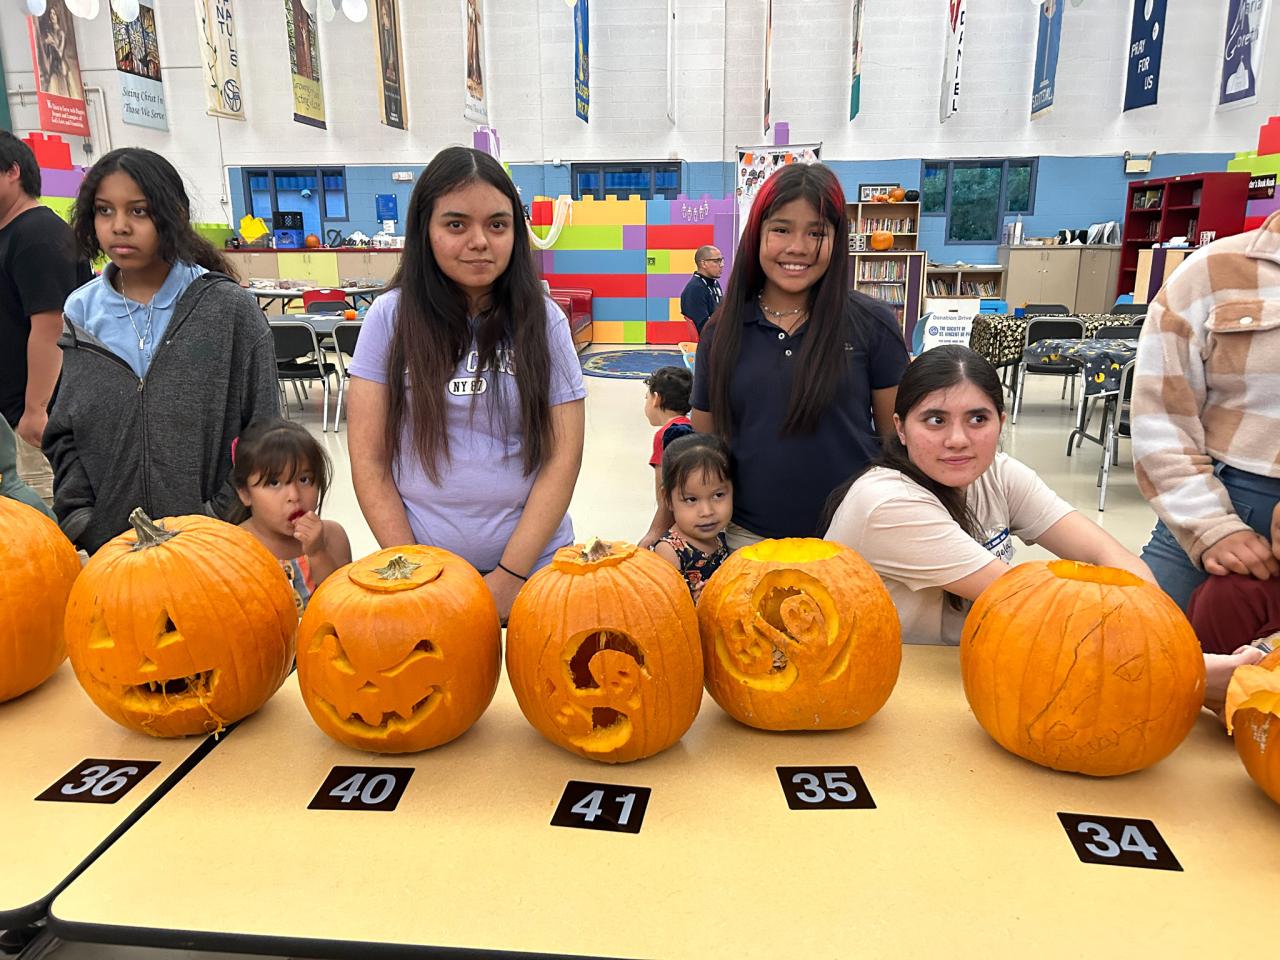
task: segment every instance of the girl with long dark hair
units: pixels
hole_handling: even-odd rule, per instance
[[[410,199],[403,259],[390,291],[377,299],[366,316],[351,367],[349,447],[356,495],[374,536],[383,547],[416,542],[443,547],[467,559],[483,573],[504,619],[521,584],[574,536],[567,511],[582,459],[585,390],[570,333],[562,313],[541,289],[516,188],[497,160],[472,148],[452,147],[439,152],[422,174]]]
[[[826,166],[795,164],[778,171],[762,186],[750,213],[721,305],[704,329],[697,355],[691,417],[696,431],[717,433],[729,444],[735,487],[733,522],[728,529],[729,546],[736,548],[762,537],[817,536],[822,507],[833,488],[868,462],[878,448],[876,429],[887,430],[896,388],[908,355],[891,311],[883,303],[851,291],[847,251],[849,226],[840,182]],[[655,539],[665,527],[646,536]]]
[[[200,513],[226,518],[239,501],[231,479],[231,442],[253,418],[276,416],[279,410],[275,354],[267,321],[251,296],[236,283],[224,258],[190,224],[190,203],[178,171],[161,155],[140,148],[123,148],[104,155],[85,176],[74,206],[71,226],[82,255],[91,260],[105,253],[109,261],[101,275],[73,292],[66,301],[62,376],[42,445],[55,470],[55,511],[66,534],[89,553],[128,527],[129,511],[139,506],[155,517]]]
[[[1153,582],[1145,563],[1052,491],[1032,469],[997,450],[1005,415],[1003,389],[996,369],[982,356],[964,346],[942,346],[926,352],[911,363],[899,384],[893,415],[893,431],[884,441],[884,452],[863,472],[832,495],[834,513],[825,539],[847,544],[863,556],[883,579],[898,609],[904,642],[958,644],[966,611],[982,590],[1008,569],[1014,553],[1012,537],[1040,545],[1062,558],[1121,568]]]

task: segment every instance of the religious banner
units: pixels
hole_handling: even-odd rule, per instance
[[[1167,0],[1133,0],[1132,18],[1129,45],[1127,74],[1123,110],[1127,111],[1153,105],[1157,102],[1162,51],[1166,22]]]
[[[466,25],[465,36],[465,59],[466,69],[463,117],[479,124],[489,124],[486,100],[485,75],[484,37],[481,0],[462,0],[463,10]]]
[[[375,0],[374,28],[376,33],[376,45],[381,119],[383,124],[403,130],[407,127],[407,106],[405,102],[405,93],[399,9],[399,0]]]
[[[48,0],[45,12],[38,17],[29,17],[28,21],[37,95],[40,130],[63,133],[86,137],[90,135],[73,20],[63,0]]]
[[[863,0],[851,0],[852,4],[852,75],[849,120],[853,120],[859,112],[860,104],[862,37]]]
[[[301,0],[283,0],[292,79],[295,121],[326,130],[325,111],[316,18],[307,12]]]
[[[194,0],[196,12],[208,115],[241,121],[246,120],[241,86],[236,21],[232,0]]]
[[[1065,0],[1042,0],[1037,20],[1038,28],[1031,111],[1031,120],[1045,115],[1053,106],[1056,90],[1056,72],[1058,65],[1060,41]]]
[[[113,6],[110,11],[116,64],[120,77],[122,100],[122,118],[125,123],[161,130],[168,130],[167,112],[161,75],[161,68],[155,12],[150,0],[141,0],[138,18],[128,22],[122,21]]]
[[[738,230],[739,236],[748,219],[752,205],[760,188],[776,170],[794,163],[816,163],[820,161],[821,143],[737,148],[736,181],[735,195],[738,215]]]
[[[574,9],[575,56],[574,63],[575,87],[575,116],[585,122],[589,122],[590,94],[589,8],[587,0],[575,0]]]
[[[967,0],[949,0],[946,30],[946,49],[940,106],[940,121],[944,122],[958,110],[961,90],[961,75],[964,33],[966,24]]]
[[[771,58],[772,36],[772,12],[773,0],[766,0],[766,25],[764,39],[764,70],[763,93],[763,133],[767,136],[771,126]]]
[[[1263,41],[1270,4],[1269,0],[1228,0],[1226,38],[1223,50],[1218,102],[1218,110],[1247,106],[1256,102],[1262,66]]]

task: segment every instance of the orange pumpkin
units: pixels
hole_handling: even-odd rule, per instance
[[[1001,576],[980,595],[966,618],[960,654],[965,693],[978,722],[1005,750],[1049,768],[1104,777],[1145,769],[1171,753],[1192,729],[1204,700],[1205,670],[1199,642],[1182,612],[1159,588],[1126,571],[1067,560],[1023,563]]]
[[[894,242],[894,236],[892,232],[882,230],[878,230],[871,233],[869,243],[872,250],[879,251],[886,251],[892,249]]]
[[[904,200],[906,196],[906,192],[905,189],[899,186],[891,190],[888,195],[891,202],[900,202]]]
[[[1228,730],[1232,732],[1236,748],[1248,774],[1274,802],[1280,804],[1280,650],[1275,650],[1256,665],[1238,667],[1233,673],[1228,689],[1225,714]]]
[[[104,545],[83,569],[70,595],[65,622],[67,648],[78,679],[90,698],[108,717],[125,726],[154,736],[169,737],[216,732],[259,709],[283,683],[293,659],[297,614],[291,589],[278,561],[251,534],[233,525],[204,516],[182,516],[155,522],[138,509],[129,516],[132,528]]]
[[[701,701],[703,667],[696,612],[683,578],[670,564],[651,552],[627,543],[595,541],[558,550],[550,564],[533,576],[518,594],[509,618],[507,634],[507,670],[514,693],[528,721],[551,742],[581,756],[606,762],[627,762],[656,754],[678,741],[696,717]]]
[[[879,194],[876,194],[871,197],[871,201],[875,203],[885,203],[889,202],[889,196],[883,192]]]
[[[34,689],[51,676],[66,656],[63,623],[67,599],[80,569],[78,553],[53,520],[27,505],[0,495],[0,571],[4,571],[0,583],[0,703]]]
[[[884,705],[896,684],[901,658],[900,626],[894,605],[876,572],[851,549],[826,540],[797,539],[765,540],[732,553],[705,585],[698,606],[707,688],[719,706],[744,724],[770,730],[843,729],[864,722]]]
[[[298,682],[305,704],[319,728],[338,742],[360,749],[383,753],[419,752],[448,742],[469,729],[489,705],[496,690],[500,657],[500,628],[496,605],[480,574],[464,560],[443,549],[426,546],[407,546],[385,549],[333,572],[312,596],[299,628]]]
[[[342,314],[344,320],[352,321],[358,319],[358,314],[356,310],[352,309],[345,309]]]
[[[316,234],[307,234],[304,241],[305,247],[309,249],[318,249],[321,245],[321,240]]]

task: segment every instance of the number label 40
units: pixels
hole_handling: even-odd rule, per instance
[[[334,766],[309,804],[307,809],[334,810],[391,811],[397,807],[415,768]]]
[[[776,767],[778,776],[789,807],[793,810],[829,809],[874,809],[876,805],[857,767],[853,766],[825,766],[821,767]]]
[[[34,799],[41,801],[90,803],[101,803],[108,804],[117,802],[159,765],[159,761],[133,760],[85,759]]]
[[[551,821],[551,825],[605,831],[639,833],[651,792],[650,788],[576,781],[568,781]]]
[[[1177,871],[1183,871],[1181,866],[1151,820],[1073,814],[1059,812],[1058,816],[1081,862]]]

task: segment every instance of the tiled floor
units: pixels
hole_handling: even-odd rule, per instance
[[[652,473],[646,462],[653,434],[641,411],[645,390],[640,381],[588,377],[587,425],[584,463],[570,509],[578,537],[638,538],[647,528],[653,509]],[[1112,471],[1106,513],[1098,513],[1096,479],[1102,448],[1087,442],[1069,458],[1065,454],[1066,437],[1073,421],[1067,400],[1059,400],[1059,380],[1032,377],[1018,424],[1006,426],[1003,444],[1005,451],[1031,465],[1052,488],[1136,552],[1145,544],[1155,516],[1136,488],[1127,441],[1121,444],[1121,463]],[[324,514],[344,524],[357,557],[375,550],[377,546],[363,521],[351,485],[345,432],[321,434],[318,394],[315,390],[303,413],[294,412],[319,435],[335,462],[335,481]],[[146,950],[67,943],[44,955],[64,960],[186,960],[197,955],[184,951]],[[1047,556],[1043,549],[1019,548],[1018,559]]]

